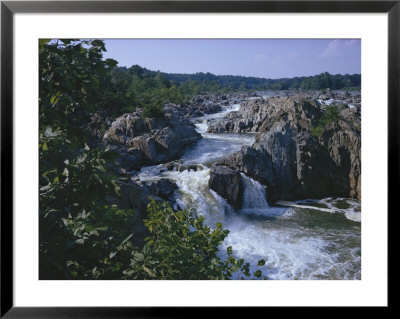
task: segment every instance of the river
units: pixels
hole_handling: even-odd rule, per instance
[[[244,145],[252,145],[255,134],[206,134],[209,124],[240,108],[240,104],[231,104],[223,108],[222,112],[193,119],[197,130],[204,138],[186,150],[181,159],[183,165],[195,165],[197,170],[172,171],[162,170],[162,165],[142,168],[137,175],[142,181],[152,181],[162,178],[168,178],[176,183],[179,188],[174,195],[177,208],[193,209],[198,215],[204,216],[207,224],[212,228],[218,222],[222,222],[225,229],[229,229],[230,233],[223,243],[219,254],[224,259],[227,246],[232,246],[235,257],[243,258],[250,263],[252,270],[261,269],[268,279],[332,279],[361,279],[361,213],[360,202],[354,199],[328,198],[317,200],[311,199],[294,203],[282,203],[283,206],[270,207],[266,201],[266,189],[261,184],[242,174],[242,180],[244,185],[243,204],[242,208],[236,211],[222,198],[207,186],[210,175],[210,165],[223,156],[236,152]],[[261,258],[267,262],[264,267],[257,267],[257,262]]]

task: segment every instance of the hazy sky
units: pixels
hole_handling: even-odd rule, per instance
[[[361,39],[325,39],[307,40],[297,39],[293,40],[287,39],[274,40],[270,39],[216,40],[209,39],[193,40],[175,40],[163,39],[157,40],[149,39],[141,40],[119,39],[117,40],[105,40],[107,51],[103,57],[116,59],[120,66],[129,67],[136,64],[154,71],[158,70],[170,73],[185,73],[208,72],[218,75],[237,75],[270,78],[277,78],[315,75],[326,71],[332,74],[346,74],[361,73]]]

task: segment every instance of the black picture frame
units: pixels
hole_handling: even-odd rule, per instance
[[[278,1],[273,1],[1,1],[1,282],[1,317],[10,318],[109,318],[154,317],[174,318],[183,316],[190,317],[194,310],[186,308],[137,308],[123,307],[116,308],[108,307],[104,308],[94,307],[83,308],[73,307],[56,308],[44,307],[30,308],[14,307],[13,302],[13,157],[13,18],[15,13],[98,13],[157,12],[162,13],[239,12],[254,13],[258,12],[287,13],[388,13],[388,115],[388,159],[388,194],[389,212],[395,209],[394,200],[398,195],[397,191],[399,184],[399,159],[400,129],[399,121],[400,86],[400,1]],[[196,315],[206,314],[210,309],[196,309]],[[383,308],[390,309],[390,297],[387,306]],[[389,234],[388,243],[392,242]],[[303,312],[304,308],[295,310]],[[226,308],[223,313],[227,315]]]

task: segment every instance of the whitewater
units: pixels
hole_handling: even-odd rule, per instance
[[[241,176],[244,187],[243,206],[236,211],[222,198],[208,187],[210,175],[210,166],[216,161],[226,155],[239,151],[243,145],[253,145],[255,134],[236,134],[232,133],[216,134],[207,133],[207,127],[222,118],[230,112],[239,110],[240,103],[233,103],[224,107],[222,112],[192,119],[203,138],[186,150],[181,158],[182,166],[195,165],[196,169],[175,170],[171,171],[163,169],[163,165],[145,167],[133,176],[144,182],[167,178],[176,183],[179,188],[174,194],[177,209],[189,209],[205,218],[206,223],[213,228],[217,222],[222,222],[225,229],[229,229],[230,233],[221,246],[220,255],[224,259],[227,246],[232,246],[236,258],[243,258],[251,264],[251,270],[261,269],[268,279],[293,280],[315,279],[342,280],[361,280],[361,203],[355,199],[337,198],[311,199],[294,202],[278,202],[279,205],[271,207],[266,200],[267,189],[256,181],[242,174]],[[257,262],[261,258],[267,262],[264,267],[257,267]]]

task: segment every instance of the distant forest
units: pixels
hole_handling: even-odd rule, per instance
[[[300,89],[307,90],[323,90],[327,89],[360,90],[361,74],[345,75],[332,75],[326,72],[315,76],[278,79],[271,79],[226,75],[218,76],[210,73],[180,74],[163,73],[159,71],[152,71],[135,64],[128,68],[115,66],[108,69],[100,80],[101,92],[96,95],[99,105],[113,113],[118,114],[122,112],[132,112],[138,107],[143,107],[146,115],[161,115],[164,102],[175,103],[189,103],[193,96],[208,93],[225,93],[239,91],[254,91]]]
[[[218,92],[220,93],[227,92],[253,90],[287,90],[292,89],[315,90],[331,89],[336,90],[342,89],[349,90],[359,90],[361,86],[361,74],[343,75],[339,74],[333,75],[327,72],[322,73],[314,76],[273,79],[228,75],[215,75],[209,72],[205,73],[201,72],[193,74],[182,74],[166,73],[158,71],[152,71],[134,64],[131,68],[122,67],[116,68],[119,72],[144,76],[149,78],[156,77],[164,79],[164,83],[179,88],[180,93],[184,95],[202,94],[208,92]]]
[[[326,72],[315,76],[273,79],[226,75],[222,75],[218,76],[210,73],[180,74],[162,73],[168,80],[177,82],[182,86],[198,86],[202,87],[206,86],[217,86],[225,89],[229,91],[242,90],[277,90],[300,89],[308,90],[335,89],[359,89],[361,84],[361,74],[332,75]]]

